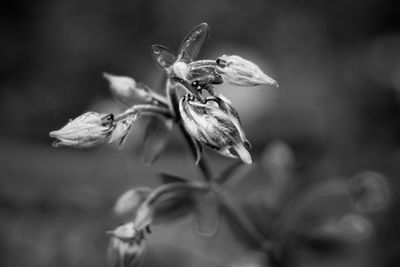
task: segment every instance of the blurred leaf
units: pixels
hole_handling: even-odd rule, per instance
[[[156,61],[159,67],[163,70],[165,70],[171,66],[175,63],[177,59],[173,52],[168,48],[164,46],[160,45],[152,45],[151,50],[151,51],[153,57]]]
[[[348,201],[348,196],[347,185],[345,181],[337,179],[338,180],[327,180],[308,188],[294,196],[284,210],[279,222],[277,225],[285,231],[295,230],[298,231],[303,228],[307,228],[311,225],[330,218],[336,217],[346,212],[352,211]]]
[[[179,177],[177,176],[164,173],[161,173],[159,174],[162,180],[162,183],[166,184],[169,183],[184,182],[188,182],[189,180],[185,178]]]
[[[268,204],[275,206],[286,198],[290,189],[290,183],[293,176],[293,171],[295,163],[295,158],[293,153],[289,146],[285,143],[280,141],[276,141],[267,146],[264,150],[262,154],[261,162],[266,172],[268,179],[267,194],[266,192],[267,199],[270,203]]]
[[[164,149],[168,140],[169,134],[172,127],[172,120],[164,120],[154,116],[151,116],[145,132],[143,146],[143,159],[146,165],[150,165],[155,162]]]
[[[158,200],[154,207],[155,207],[154,218],[155,222],[159,223],[162,222],[170,222],[184,217],[192,213],[195,209],[195,195],[199,192],[188,189],[179,189],[167,194],[164,194],[160,200]]]
[[[219,185],[230,184],[236,184],[245,177],[252,168],[252,165],[244,164],[241,162],[234,162],[222,171],[215,180]]]
[[[355,214],[346,214],[346,215],[337,220],[330,220],[326,223],[319,229],[317,231],[322,234],[330,235],[334,237],[344,239],[350,241],[362,241],[371,236],[372,230],[372,225],[370,221],[366,218],[362,216]]]
[[[189,63],[198,56],[199,53],[202,46],[206,40],[208,36],[208,32],[209,28],[207,23],[201,23],[201,24],[195,27],[184,39],[180,45],[179,50],[178,48],[179,53],[178,58],[184,62]]]
[[[197,199],[196,208],[196,217],[197,219],[195,223],[196,229],[198,234],[205,237],[213,237],[217,233],[219,224],[219,204],[217,200],[216,196],[214,192],[210,192],[206,195],[202,195]]]
[[[127,191],[120,196],[116,202],[116,203],[113,210],[116,214],[120,215],[131,212],[135,212],[136,210],[150,193],[152,189],[145,187],[140,187],[138,188],[134,188]]]
[[[374,172],[365,172],[357,175],[349,180],[349,191],[351,198],[352,203],[355,209],[361,212],[372,212],[381,209],[386,206],[389,201],[390,196],[390,192],[385,180],[384,176],[378,173]]]

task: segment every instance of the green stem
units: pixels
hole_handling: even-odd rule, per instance
[[[173,117],[169,109],[157,106],[146,104],[141,104],[139,105],[135,105],[132,107],[126,110],[122,113],[116,116],[115,115],[114,121],[119,121],[125,119],[129,116],[136,115],[136,114],[145,115],[156,115],[163,116],[167,118],[171,118]]]

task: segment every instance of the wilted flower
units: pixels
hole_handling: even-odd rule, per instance
[[[233,84],[241,86],[271,85],[277,87],[278,87],[278,83],[273,79],[262,72],[260,68],[252,62],[244,59],[239,56],[234,55],[230,56],[224,55],[217,59],[217,65],[216,67],[217,73],[221,75],[223,79]]]
[[[248,164],[251,164],[252,160],[250,155],[244,145],[246,141],[241,134],[242,130],[240,126],[234,123],[231,116],[219,106],[218,102],[224,101],[222,99],[210,98],[203,103],[190,96],[186,96],[180,100],[179,107],[182,120],[187,131],[197,140],[201,143],[217,151],[223,155],[234,158],[238,158],[235,154],[231,154],[233,149],[242,161]]]
[[[108,251],[108,255],[111,266],[116,267],[132,267],[136,266],[139,262],[145,248],[145,243],[143,242],[144,236],[144,231],[136,231],[133,223],[128,223],[118,227],[115,230],[106,232],[111,235],[112,235],[109,246]]]
[[[69,146],[79,148],[87,148],[92,147],[105,141],[110,135],[114,127],[114,118],[113,114],[101,114],[94,112],[87,112],[73,120],[59,130],[50,132],[50,137],[59,139],[52,144],[56,147],[65,146]]]

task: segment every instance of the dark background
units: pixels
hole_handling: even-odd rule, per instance
[[[370,255],[379,266],[399,266],[399,201],[395,194],[399,191],[400,154],[400,2],[395,0],[317,1],[167,1],[154,0],[144,1],[24,1],[15,0],[0,3],[0,266],[105,266],[106,230],[115,226],[110,210],[116,197],[130,186],[143,184],[156,185],[156,170],[197,176],[179,138],[172,142],[159,162],[152,168],[143,166],[139,154],[144,122],[139,122],[123,152],[109,146],[86,151],[66,149],[52,150],[48,132],[59,128],[69,120],[88,110],[103,111],[117,111],[118,107],[113,103],[105,81],[101,75],[103,71],[132,77],[153,87],[158,87],[161,72],[156,67],[150,55],[150,45],[159,43],[176,49],[185,34],[200,22],[208,22],[211,31],[209,38],[201,53],[200,58],[215,58],[223,54],[238,54],[253,61],[279,82],[280,88],[251,88],[225,87],[220,89],[234,102],[242,116],[245,130],[254,147],[253,154],[256,161],[264,146],[277,139],[287,142],[296,154],[299,175],[305,181],[350,176],[362,170],[377,170],[386,176],[393,195],[391,205],[382,213],[376,239],[379,248]],[[190,236],[182,242],[198,254],[205,254],[210,259],[219,258],[223,262],[229,258],[225,249],[205,252],[210,244]],[[161,231],[150,250],[158,259],[167,256],[153,247],[171,243],[181,228],[172,225],[170,231]],[[213,157],[217,169],[228,162],[220,157]],[[232,251],[240,250],[234,245],[230,245]]]

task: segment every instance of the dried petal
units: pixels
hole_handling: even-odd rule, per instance
[[[230,56],[224,55],[217,59],[217,68],[216,66],[217,73],[221,75],[223,79],[235,85],[244,86],[269,85],[273,86],[278,87],[278,83],[273,79],[262,72],[258,66],[252,62],[244,59],[239,56],[234,55]]]
[[[197,57],[199,53],[202,46],[206,40],[208,36],[208,32],[209,28],[207,23],[201,23],[192,30],[184,39],[180,45],[179,50],[178,48],[179,53],[178,57],[180,61],[187,63],[191,62],[193,59]]]
[[[79,148],[89,148],[104,142],[108,138],[114,127],[113,120],[113,114],[101,114],[94,112],[87,112],[73,120],[59,130],[50,132],[50,137],[58,139],[54,144],[55,147],[65,146],[69,146]]]

